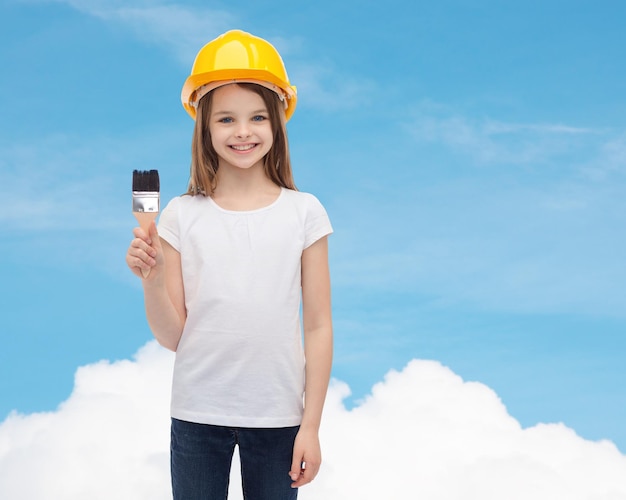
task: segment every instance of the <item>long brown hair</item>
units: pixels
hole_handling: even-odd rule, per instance
[[[198,194],[209,196],[213,193],[216,187],[219,161],[218,155],[213,147],[209,127],[214,89],[199,100],[197,109],[195,126],[193,130],[190,180],[187,193],[192,196]],[[273,144],[269,151],[264,158],[264,169],[267,177],[280,187],[296,190],[290,160],[284,106],[276,93],[269,89],[253,83],[234,83],[261,96],[268,110],[268,114],[273,134]]]

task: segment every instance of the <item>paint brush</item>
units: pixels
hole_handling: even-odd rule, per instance
[[[151,223],[156,219],[159,212],[160,184],[158,170],[153,170],[145,171],[133,170],[132,199],[133,213],[139,223],[140,227],[148,234]],[[144,278],[148,277],[150,270],[141,270]]]

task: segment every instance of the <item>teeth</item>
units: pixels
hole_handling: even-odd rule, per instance
[[[249,144],[247,145],[232,145],[231,147],[236,150],[239,151],[244,151],[252,149],[255,145],[256,144]]]

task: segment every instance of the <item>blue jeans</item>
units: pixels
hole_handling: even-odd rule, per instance
[[[234,452],[235,446],[239,446],[243,494],[245,500],[295,500],[297,496],[297,489],[291,488],[292,481],[289,475],[291,467],[294,439],[300,427],[276,428],[233,428],[194,423],[172,419],[171,434],[171,464],[172,486],[174,500],[227,500],[232,457]]]

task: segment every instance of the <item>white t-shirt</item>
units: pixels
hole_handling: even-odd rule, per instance
[[[254,211],[231,211],[220,208],[209,196],[182,196],[173,199],[162,212],[159,222],[159,235],[181,254],[181,258],[187,318],[176,354],[172,392],[171,413],[174,418],[199,423],[240,427],[283,427],[299,425],[303,411],[304,359],[300,322],[301,258],[303,250],[333,231],[326,211],[314,195],[282,188],[279,197],[270,205]]]

